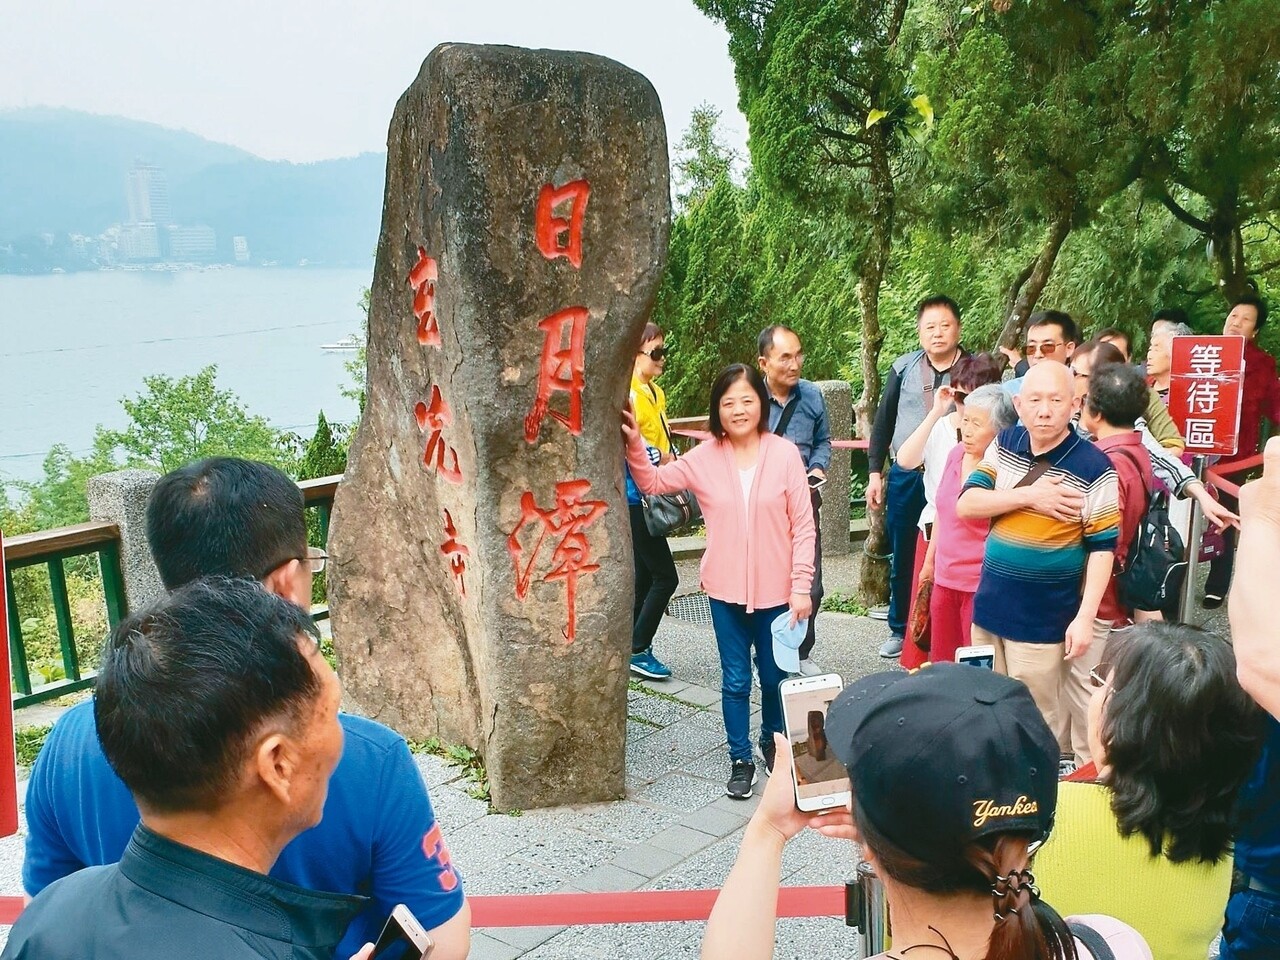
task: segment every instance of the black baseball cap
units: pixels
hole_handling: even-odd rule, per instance
[[[830,746],[847,768],[858,807],[878,832],[908,854],[923,860],[934,860],[940,852],[957,853],[971,842],[991,833],[1025,831],[1034,842],[1048,837],[1056,808],[1059,747],[1024,683],[975,666],[941,663],[911,673],[891,672],[870,675],[846,687],[830,706],[825,726]]]

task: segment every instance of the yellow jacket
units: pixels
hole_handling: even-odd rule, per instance
[[[1156,960],[1203,960],[1222,925],[1231,882],[1232,858],[1229,851],[1216,865],[1190,861],[1175,864],[1163,857],[1152,857],[1146,839],[1138,835],[1122,838],[1110,806],[1110,791],[1100,784],[1064,782],[1060,784],[1056,820],[1051,837],[1035,856],[1032,868],[1044,900],[1061,915],[1106,914],[1133,926],[1146,940]]]
[[[664,423],[666,407],[665,395],[661,388],[652,380],[646,385],[633,375],[630,396],[641,434],[649,445],[655,447],[665,455],[672,451],[666,427]]]

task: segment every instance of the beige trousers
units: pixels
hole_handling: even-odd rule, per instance
[[[1060,715],[1063,708],[1061,697],[1065,667],[1063,656],[1065,644],[1019,642],[993,634],[974,624],[972,628],[973,645],[993,645],[995,652],[995,668],[997,672],[1021,681],[1028,687],[1033,699],[1050,729],[1057,735],[1061,725]]]
[[[1086,655],[1070,660],[1064,660],[1065,643],[1031,643],[1015,641],[991,633],[975,625],[971,628],[973,644],[991,644],[995,649],[995,671],[1021,681],[1026,685],[1049,727],[1054,733],[1063,755],[1074,755],[1078,765],[1091,761],[1087,732],[1088,708],[1093,692],[1089,674],[1105,657],[1107,640],[1111,629],[1108,622],[1095,620],[1093,641]]]
[[[1066,662],[1061,698],[1060,725],[1055,731],[1064,753],[1073,753],[1077,764],[1083,765],[1091,761],[1087,730],[1088,709],[1094,690],[1089,673],[1105,659],[1111,630],[1110,622],[1095,619],[1093,623],[1093,640],[1087,654]]]

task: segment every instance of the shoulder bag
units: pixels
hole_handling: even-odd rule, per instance
[[[641,497],[646,526],[653,536],[666,537],[678,530],[701,521],[702,515],[701,510],[693,493],[687,489],[669,494],[647,494]],[[666,434],[672,456],[677,457],[676,448],[664,412],[659,411],[660,421]]]

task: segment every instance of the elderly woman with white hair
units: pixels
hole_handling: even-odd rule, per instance
[[[935,500],[936,517],[929,547],[934,575],[934,584],[930,600],[930,659],[935,663],[954,659],[957,649],[970,644],[974,595],[978,586],[990,523],[986,520],[966,520],[957,516],[956,505],[965,479],[971,474],[998,433],[1016,421],[1016,412],[1006,392],[997,384],[987,384],[969,393],[964,402],[959,423],[960,442],[951,450],[942,469]]]

